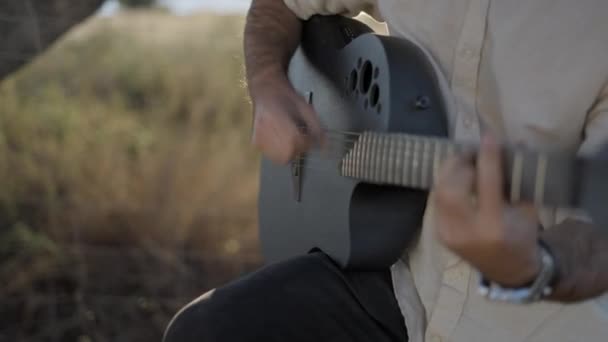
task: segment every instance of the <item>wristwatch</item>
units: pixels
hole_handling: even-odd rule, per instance
[[[521,304],[533,303],[541,300],[551,295],[556,278],[557,272],[556,260],[548,247],[541,241],[539,244],[539,248],[541,260],[541,269],[535,280],[528,286],[517,288],[509,288],[503,287],[498,284],[487,279],[480,273],[479,293],[486,298],[493,301]]]

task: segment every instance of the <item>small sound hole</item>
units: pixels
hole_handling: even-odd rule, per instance
[[[348,85],[350,92],[354,92],[356,89],[358,81],[358,74],[356,70],[353,70],[350,75]]]
[[[380,90],[377,84],[374,84],[371,89],[370,96],[370,103],[372,107],[375,107],[378,103],[380,95]]]
[[[363,65],[361,72],[360,87],[361,93],[366,94],[369,90],[372,82],[373,74],[373,67],[370,61],[366,61]]]

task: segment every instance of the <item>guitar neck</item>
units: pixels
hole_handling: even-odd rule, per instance
[[[341,167],[342,175],[370,183],[398,186],[427,190],[431,188],[440,166],[447,158],[456,154],[475,152],[475,147],[457,143],[447,139],[426,137],[404,134],[366,132],[361,134],[342,160]],[[576,207],[578,170],[576,159],[568,156],[551,155],[519,149],[505,149],[503,154],[504,158],[503,164],[505,180],[505,197],[512,203],[524,201],[546,206],[563,207]]]

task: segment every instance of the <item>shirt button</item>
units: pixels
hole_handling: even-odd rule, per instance
[[[453,284],[457,282],[458,282],[464,278],[464,275],[461,269],[457,267],[456,267],[446,271],[445,275],[445,279],[448,284]]]
[[[469,58],[473,57],[473,50],[469,48],[465,48],[462,52],[462,53],[465,57]]]
[[[442,340],[441,336],[434,334],[432,334],[431,337],[431,342],[442,342]]]
[[[473,120],[471,116],[470,115],[466,115],[464,119],[464,124],[465,128],[470,129],[472,128],[473,124]]]

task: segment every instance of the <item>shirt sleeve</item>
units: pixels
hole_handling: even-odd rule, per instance
[[[305,20],[309,19],[313,15],[342,15],[354,17],[363,12],[364,12],[378,19],[376,1],[374,0],[283,0],[285,3],[300,19]]]
[[[592,157],[599,152],[608,153],[608,84],[600,94],[588,114],[586,122],[584,127],[582,143],[579,149],[579,155]],[[586,210],[582,209],[568,209],[562,208],[555,211],[555,217],[554,224],[562,222],[566,219],[574,219],[587,222],[593,222],[592,218]]]
[[[608,154],[608,83],[601,93],[588,115],[584,129],[583,140],[579,153],[584,156],[593,155],[601,151]]]

